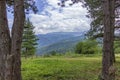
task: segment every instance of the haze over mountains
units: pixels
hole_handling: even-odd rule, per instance
[[[84,39],[85,39],[85,35],[84,37],[85,32],[52,32],[54,33],[40,34],[36,36],[39,38],[37,51],[37,55],[39,55],[49,53],[53,51],[60,53],[65,53],[67,51],[73,51],[76,44]]]

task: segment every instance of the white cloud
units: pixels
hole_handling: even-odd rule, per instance
[[[34,27],[35,25],[35,30],[36,34],[46,33],[53,32],[61,32],[59,31],[66,32],[71,32],[78,31],[76,32],[81,31],[88,30],[89,28],[90,20],[84,16],[87,14],[87,10],[81,6],[81,3],[76,4],[72,6],[67,6],[63,8],[61,8],[61,7],[57,5],[58,1],[59,0],[47,0],[48,4],[49,5],[45,7],[45,9],[40,13],[42,14],[30,14],[30,19],[33,23]]]

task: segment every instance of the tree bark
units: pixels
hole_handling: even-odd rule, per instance
[[[12,34],[10,38],[10,33],[9,31],[7,18],[6,5],[6,0],[0,0],[0,80],[22,80],[21,75],[21,54],[20,56],[21,48],[22,37],[23,31],[25,17],[24,8],[24,0],[14,0],[14,21],[12,29]]]
[[[114,37],[115,27],[114,29],[115,25],[115,1],[117,0],[111,0],[109,4],[110,10],[109,8],[110,12],[110,24],[112,31],[112,36],[111,34],[112,38],[111,36],[112,44],[112,50],[111,59],[112,63],[115,63],[116,60],[115,59],[114,47],[115,35]]]
[[[14,21],[12,29],[12,45],[11,43],[12,47],[11,48],[12,62],[13,66],[12,64],[12,80],[22,80],[21,73],[21,48],[22,38],[24,23],[25,18],[24,7],[24,0],[14,0]]]
[[[10,39],[10,35],[9,31],[7,18],[6,9],[6,0],[0,0],[0,80],[5,80],[6,78],[6,74],[9,74],[9,72],[6,68],[6,63],[7,55],[10,54],[10,42],[11,44]]]
[[[114,53],[113,47],[114,37],[114,20],[115,18],[114,17],[115,13],[114,12],[115,0],[104,0],[103,7],[104,19],[103,24],[104,22],[104,33],[103,48],[103,52],[102,67],[102,74],[103,80],[115,80],[115,72],[111,73],[113,74],[109,73],[109,71],[110,67],[113,66],[114,60],[113,59],[114,55],[113,57]]]

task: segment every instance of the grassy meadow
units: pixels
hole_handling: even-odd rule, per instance
[[[101,55],[91,55],[93,56],[89,55],[86,56],[82,55],[71,55],[69,56],[58,56],[42,57],[31,58],[25,59],[23,57],[22,62],[22,72],[23,80],[98,80],[98,75],[100,74],[101,68]],[[119,71],[120,63],[120,55],[117,55],[116,57],[117,61],[116,63],[118,70],[116,74],[116,80],[120,80],[120,69]]]

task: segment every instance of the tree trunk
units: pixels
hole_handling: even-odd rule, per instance
[[[14,0],[14,21],[12,29],[12,34],[10,38],[10,33],[9,31],[7,18],[6,9],[6,0],[0,0],[0,80],[22,80],[21,75],[21,57],[20,53],[21,49],[22,36],[24,24],[25,15],[24,10],[24,0]]]
[[[112,61],[111,59],[112,63],[115,63],[116,60],[115,59],[114,46],[114,42],[115,38],[114,34],[115,30],[114,25],[115,27],[115,1],[117,0],[111,0],[109,4],[110,10],[110,25],[112,30],[112,34],[111,37],[112,35],[111,41],[112,39],[112,52],[111,57]]]
[[[22,38],[24,23],[25,18],[24,7],[24,0],[14,0],[14,21],[12,29],[12,45],[11,43],[12,47],[11,48],[12,62],[13,66],[12,64],[12,80],[22,80],[21,75],[21,46]]]
[[[104,22],[104,39],[103,44],[104,42],[103,47],[103,53],[102,68],[102,74],[103,80],[115,80],[115,72],[111,73],[109,71],[110,67],[113,66],[113,62],[114,64],[113,59],[114,55],[113,57],[114,53],[112,52],[114,52],[113,48],[114,34],[114,21],[115,17],[114,14],[115,16],[114,12],[115,0],[104,0],[103,7],[104,19],[103,24]]]
[[[9,74],[9,70],[6,69],[6,63],[7,55],[10,54],[10,35],[8,27],[7,17],[6,12],[6,0],[0,0],[0,80],[5,80],[6,78],[6,74]]]

